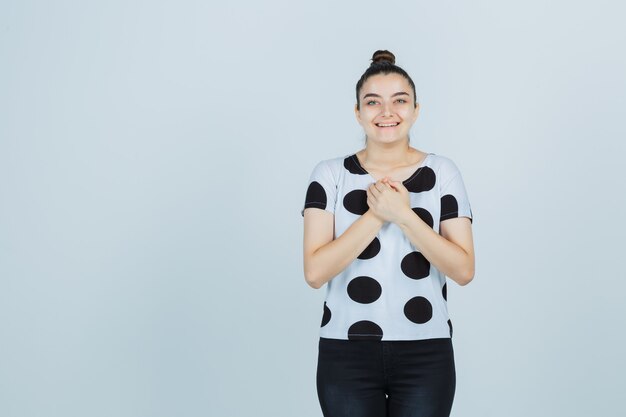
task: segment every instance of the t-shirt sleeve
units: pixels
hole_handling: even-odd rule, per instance
[[[471,207],[462,176],[456,165],[450,160],[442,169],[441,176],[442,184],[440,189],[441,195],[441,213],[440,222],[449,219],[459,217],[469,217],[471,224],[473,221],[473,216]]]
[[[301,211],[302,218],[304,215],[304,209],[311,207],[322,209],[334,214],[337,190],[336,182],[334,179],[333,174],[327,161],[321,161],[316,165],[311,173],[306,193],[304,205]]]

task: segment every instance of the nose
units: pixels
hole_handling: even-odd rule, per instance
[[[382,110],[383,116],[390,116],[392,115],[391,108],[390,104],[387,103],[383,105],[383,109]]]

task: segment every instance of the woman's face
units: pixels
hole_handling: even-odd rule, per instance
[[[367,79],[359,93],[360,105],[360,110],[355,107],[355,112],[357,120],[364,130],[369,141],[374,141],[382,143],[389,143],[407,139],[411,127],[417,118],[419,111],[419,105],[414,107],[415,100],[412,89],[408,81],[402,75],[394,73],[378,74]]]

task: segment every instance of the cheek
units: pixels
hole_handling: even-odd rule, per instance
[[[411,122],[415,121],[417,117],[417,115],[414,111],[413,109],[409,109],[404,115],[405,120],[407,120]]]
[[[361,121],[364,123],[368,124],[372,122],[376,115],[376,113],[371,111],[361,111]]]

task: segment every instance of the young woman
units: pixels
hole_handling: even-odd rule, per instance
[[[313,288],[327,287],[320,332],[317,377],[318,398],[325,417],[449,417],[455,392],[456,378],[452,341],[452,323],[448,316],[446,276],[460,285],[467,285],[474,277],[474,253],[471,227],[472,212],[461,174],[452,160],[444,156],[421,151],[409,146],[409,132],[419,113],[414,83],[406,72],[396,65],[394,55],[388,51],[375,51],[371,65],[357,82],[355,114],[366,135],[366,147],[355,153],[321,161],[315,167],[311,175],[302,212],[304,219],[304,271],[306,282]]]

